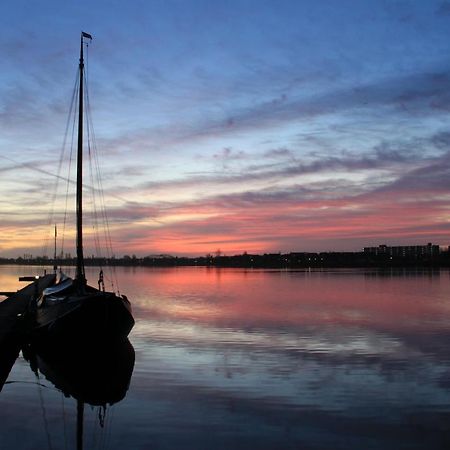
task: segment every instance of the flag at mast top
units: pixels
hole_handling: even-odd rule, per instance
[[[93,39],[91,35],[87,33],[82,31],[82,37],[92,40]]]

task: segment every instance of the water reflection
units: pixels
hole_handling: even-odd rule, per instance
[[[41,383],[41,376],[53,384],[56,389],[62,392],[65,397],[72,397],[76,402],[76,450],[83,450],[84,410],[85,404],[98,407],[98,425],[103,428],[107,417],[108,407],[122,400],[125,396],[129,386],[134,366],[135,358],[134,349],[129,341],[125,340],[100,347],[93,346],[81,348],[75,345],[65,345],[64,349],[47,346],[35,347],[28,345],[22,349],[23,356],[29,364],[39,383]]]
[[[376,271],[279,272],[232,270],[218,270],[212,273],[199,269],[187,270],[167,270],[138,272],[132,277],[133,305],[141,320],[148,323],[179,322],[242,330],[301,328],[314,327],[318,330],[330,326],[367,328],[396,333],[401,330],[448,330],[450,323],[450,305],[448,301],[448,277],[384,277],[372,276]]]
[[[114,434],[108,448],[196,449],[272,450],[296,448],[317,449],[427,449],[450,448],[450,300],[450,279],[448,270],[438,274],[386,275],[370,270],[306,271],[301,272],[236,270],[124,268],[118,270],[120,286],[132,298],[136,324],[130,336],[137,355],[130,389],[115,410]],[[35,438],[42,430],[42,412],[36,407],[35,386],[8,384],[1,393],[0,423],[24,441],[22,448],[46,448],[42,440],[34,447],[27,442],[23,427]],[[59,398],[44,388],[47,418],[55,426]],[[8,380],[26,380],[31,372],[20,357]],[[76,418],[76,409],[72,407],[72,417]],[[95,415],[96,430],[99,418]]]
[[[21,346],[18,342],[10,341],[11,342],[2,343],[0,346],[0,392],[1,392],[7,379],[14,364],[16,360],[19,355]]]
[[[133,337],[140,360],[134,386],[142,393],[142,407],[155,420],[150,432],[162,438],[163,434],[156,427],[172,425],[175,430],[196,429],[203,419],[213,431],[209,436],[217,448],[346,448],[437,448],[447,442],[450,394],[447,388],[449,376],[450,311],[448,299],[449,285],[447,276],[381,276],[371,271],[276,272],[231,270],[207,271],[199,269],[144,272],[135,272],[136,284],[144,295],[135,294],[138,318]],[[188,417],[171,413],[159,418],[144,406],[144,398],[165,410],[178,401],[180,409],[189,411]],[[189,448],[209,448],[202,435],[194,433]],[[178,436],[166,437],[173,446],[188,433],[178,430]]]

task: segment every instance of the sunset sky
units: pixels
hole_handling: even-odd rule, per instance
[[[364,245],[450,244],[450,1],[414,0],[182,1],[83,1],[13,1],[4,3],[1,10],[0,56],[0,256],[19,256],[25,253],[41,254],[42,242],[52,233],[48,218],[76,73],[81,29],[93,35],[88,58],[89,92],[114,250],[117,255],[169,253],[179,255],[200,255],[221,250],[224,254],[332,250],[359,251]],[[53,222],[63,222],[64,201],[58,194]],[[65,251],[73,252],[72,233],[67,229]],[[63,180],[58,188],[66,194]]]

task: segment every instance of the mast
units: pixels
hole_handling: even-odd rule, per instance
[[[83,247],[82,220],[82,188],[83,166],[83,95],[84,65],[83,50],[84,38],[92,40],[92,35],[82,32],[81,33],[79,69],[79,99],[78,132],[77,163],[76,215],[77,227],[76,247],[77,253],[76,279],[78,283],[78,286],[82,288],[86,283],[84,264]]]

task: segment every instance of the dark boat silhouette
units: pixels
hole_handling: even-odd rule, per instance
[[[84,65],[83,48],[86,41],[92,40],[91,34],[81,32],[79,68],[78,115],[77,179],[76,186],[76,219],[77,225],[76,246],[77,256],[76,275],[74,279],[60,273],[55,284],[44,290],[37,302],[30,307],[28,312],[30,341],[36,340],[51,341],[57,344],[73,340],[78,342],[83,341],[113,340],[126,338],[134,325],[130,302],[125,296],[119,296],[112,292],[105,292],[102,276],[99,280],[99,289],[87,285],[83,252],[83,208],[82,191],[83,169],[83,105]]]

